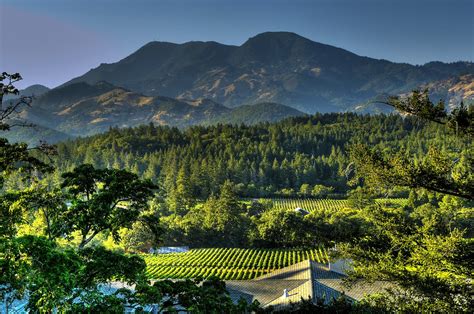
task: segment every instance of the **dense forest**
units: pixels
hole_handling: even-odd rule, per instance
[[[317,114],[312,116],[291,118],[275,124],[264,123],[253,126],[237,125],[195,126],[184,130],[150,125],[127,129],[110,129],[107,133],[57,144],[58,155],[53,158],[57,174],[86,162],[100,168],[129,169],[133,172],[159,184],[167,197],[184,200],[205,199],[218,193],[223,182],[230,179],[236,186],[237,194],[242,197],[291,196],[344,197],[349,189],[347,184],[349,159],[345,149],[352,143],[366,143],[386,151],[396,151],[402,148],[421,158],[432,145],[444,150],[466,150],[468,142],[448,135],[445,129],[435,124],[429,124],[417,118],[394,115],[360,115],[347,113],[343,114]],[[399,191],[389,190],[389,196],[407,196]]]

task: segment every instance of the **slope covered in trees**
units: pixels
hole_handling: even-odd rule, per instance
[[[242,126],[220,125],[204,127],[198,126],[182,130],[175,128],[148,125],[130,129],[111,129],[103,134],[58,144],[58,156],[55,161],[57,169],[61,171],[83,163],[90,163],[97,167],[125,168],[160,183],[166,197],[181,200],[185,203],[194,199],[204,199],[219,192],[221,185],[227,178],[236,184],[238,194],[245,197],[288,196],[304,195],[304,189],[313,190],[317,184],[331,188],[330,196],[347,192],[347,167],[350,163],[345,149],[352,143],[366,143],[388,153],[403,148],[413,153],[414,158],[423,158],[431,145],[444,150],[454,148],[467,151],[469,142],[451,136],[447,130],[435,124],[428,124],[418,119],[396,115],[373,115],[339,114],[317,114],[312,116],[292,118],[273,124],[264,123],[253,126]],[[407,196],[391,189],[388,196]]]

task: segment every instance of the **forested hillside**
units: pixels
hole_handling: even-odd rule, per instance
[[[218,125],[205,127],[197,126],[182,130],[174,128],[149,125],[128,129],[111,129],[104,134],[57,144],[58,155],[55,161],[58,173],[83,163],[90,163],[98,167],[108,167],[130,169],[134,172],[159,183],[167,196],[181,193],[178,199],[204,199],[218,192],[222,183],[228,178],[235,183],[239,194],[246,197],[279,196],[294,196],[304,189],[312,189],[316,184],[333,187],[332,195],[344,193],[348,190],[346,168],[350,162],[344,148],[351,143],[362,142],[387,150],[395,150],[404,147],[421,157],[433,145],[444,149],[465,144],[447,135],[446,131],[434,124],[429,124],[413,118],[396,115],[359,115],[347,113],[342,114],[317,114],[312,116],[292,118],[273,124],[266,123],[253,126]]]

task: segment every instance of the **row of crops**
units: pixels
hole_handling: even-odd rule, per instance
[[[312,249],[254,249],[232,248],[219,248],[193,249],[185,253],[164,254],[156,255],[146,255],[144,258],[147,264],[147,274],[150,279],[161,279],[168,278],[172,279],[217,277],[223,280],[241,280],[252,279],[284,267],[309,259],[313,260],[320,263],[328,263],[328,257],[327,252],[323,247]]]
[[[329,210],[339,210],[350,207],[348,200],[326,199],[268,199],[272,201],[275,207],[284,210],[293,210],[299,207],[306,210],[310,212],[314,211]],[[402,206],[407,203],[407,199],[401,198],[397,198],[393,199],[376,199],[375,201],[380,204],[387,206],[393,205]]]

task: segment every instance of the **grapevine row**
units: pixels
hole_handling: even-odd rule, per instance
[[[310,212],[317,211],[323,211],[328,210],[333,211],[351,207],[348,200],[327,199],[276,199],[269,199],[273,204],[275,208],[283,210],[293,210],[297,208],[301,208]],[[388,206],[393,205],[402,206],[407,203],[407,199],[399,198],[397,199],[376,199],[375,201],[380,204]]]
[[[257,249],[223,248],[193,249],[184,253],[179,253],[152,255],[147,255],[144,257],[147,264],[147,274],[150,279],[161,279],[168,278],[172,279],[187,278],[208,278],[212,276],[225,280],[239,280],[252,279],[278,269],[309,259],[313,260],[320,263],[327,263],[328,258],[326,250],[321,247],[313,249]]]

